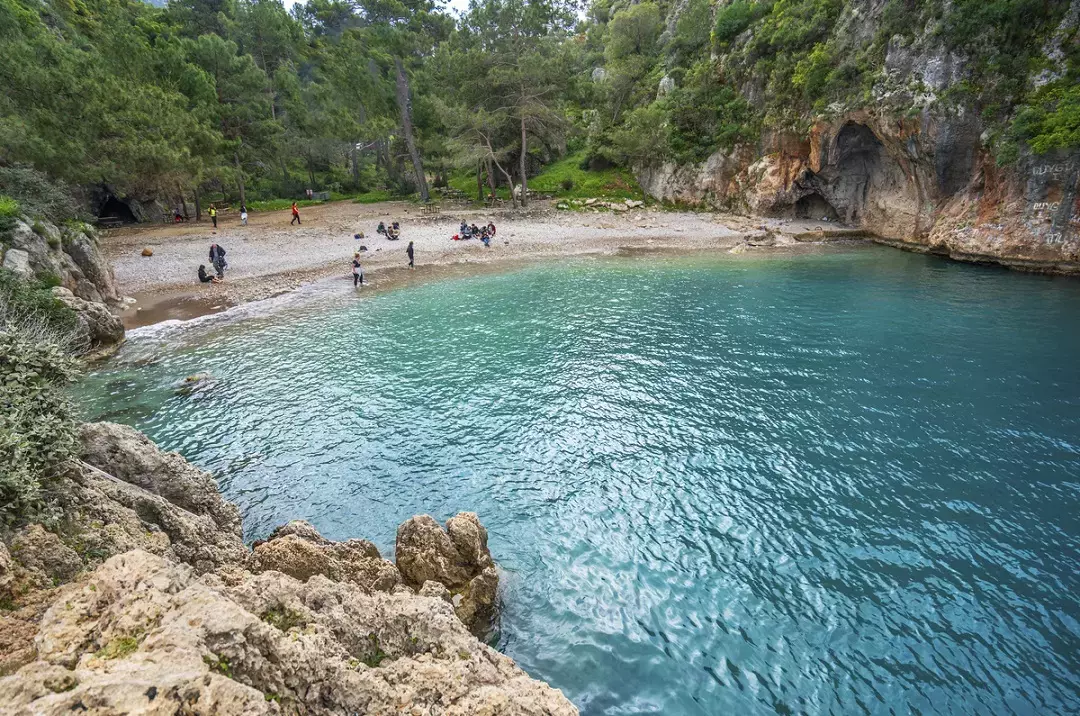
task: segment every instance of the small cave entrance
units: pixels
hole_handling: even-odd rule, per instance
[[[797,200],[794,209],[796,219],[806,219],[818,221],[823,220],[833,222],[839,221],[839,215],[835,208],[820,194],[815,191]]]
[[[103,224],[119,224],[138,223],[136,218],[128,205],[113,195],[109,195],[105,201],[101,206],[98,213],[99,222]]]

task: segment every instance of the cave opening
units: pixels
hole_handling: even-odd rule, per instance
[[[865,219],[870,191],[875,179],[881,177],[886,164],[884,146],[871,129],[865,125],[851,122],[845,125],[837,135],[836,144],[837,153],[836,164],[837,181],[833,192],[834,200],[845,223],[857,225]]]
[[[801,219],[820,220],[834,222],[839,221],[839,215],[835,208],[820,194],[815,191],[797,200],[795,207],[795,217]]]
[[[126,203],[116,198],[114,195],[110,195],[107,200],[103,203],[98,213],[99,219],[109,223],[137,223],[137,220],[130,208]]]

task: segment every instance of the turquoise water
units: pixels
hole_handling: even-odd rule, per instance
[[[566,693],[586,714],[969,713],[1063,714],[1080,712],[1080,281],[1029,276],[877,248],[824,255],[753,260],[709,257],[581,260],[419,285],[356,300],[344,282],[317,300],[235,324],[206,322],[178,335],[137,336],[116,367],[94,374],[83,388],[90,415],[128,422],[217,475],[227,496],[241,506],[249,540],[292,518],[308,519],[330,538],[369,537],[391,556],[396,525],[417,512],[445,518],[462,509],[480,513],[503,573],[504,611],[493,644]],[[200,369],[217,376],[212,393],[184,398],[172,395],[170,382]]]

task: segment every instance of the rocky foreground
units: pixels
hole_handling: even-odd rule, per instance
[[[442,526],[429,516],[412,517],[398,528],[395,565],[366,540],[329,541],[306,522],[289,522],[249,550],[242,542],[239,510],[221,497],[211,476],[173,454],[164,453],[134,429],[107,422],[83,426],[81,460],[57,486],[61,512],[56,519],[5,535],[0,554],[0,674],[0,714],[262,714],[577,714],[577,710],[559,691],[529,677],[509,659],[477,640],[495,614],[498,575],[487,545],[487,533],[474,513],[460,513]]]

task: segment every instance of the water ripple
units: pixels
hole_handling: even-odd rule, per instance
[[[308,518],[331,538],[370,537],[389,555],[397,523],[419,511],[444,519],[462,508],[480,512],[502,569],[505,610],[495,642],[533,674],[563,689],[587,714],[838,713],[1079,713],[1080,703],[1080,284],[977,268],[878,249],[792,260],[647,259],[590,260],[422,285],[361,300],[326,292],[233,322],[225,318],[135,335],[120,363],[91,377],[82,389],[92,413],[131,423],[215,473],[227,495],[242,507],[249,540],[288,519]],[[172,395],[171,382],[198,369],[214,373],[214,390],[191,398]]]

